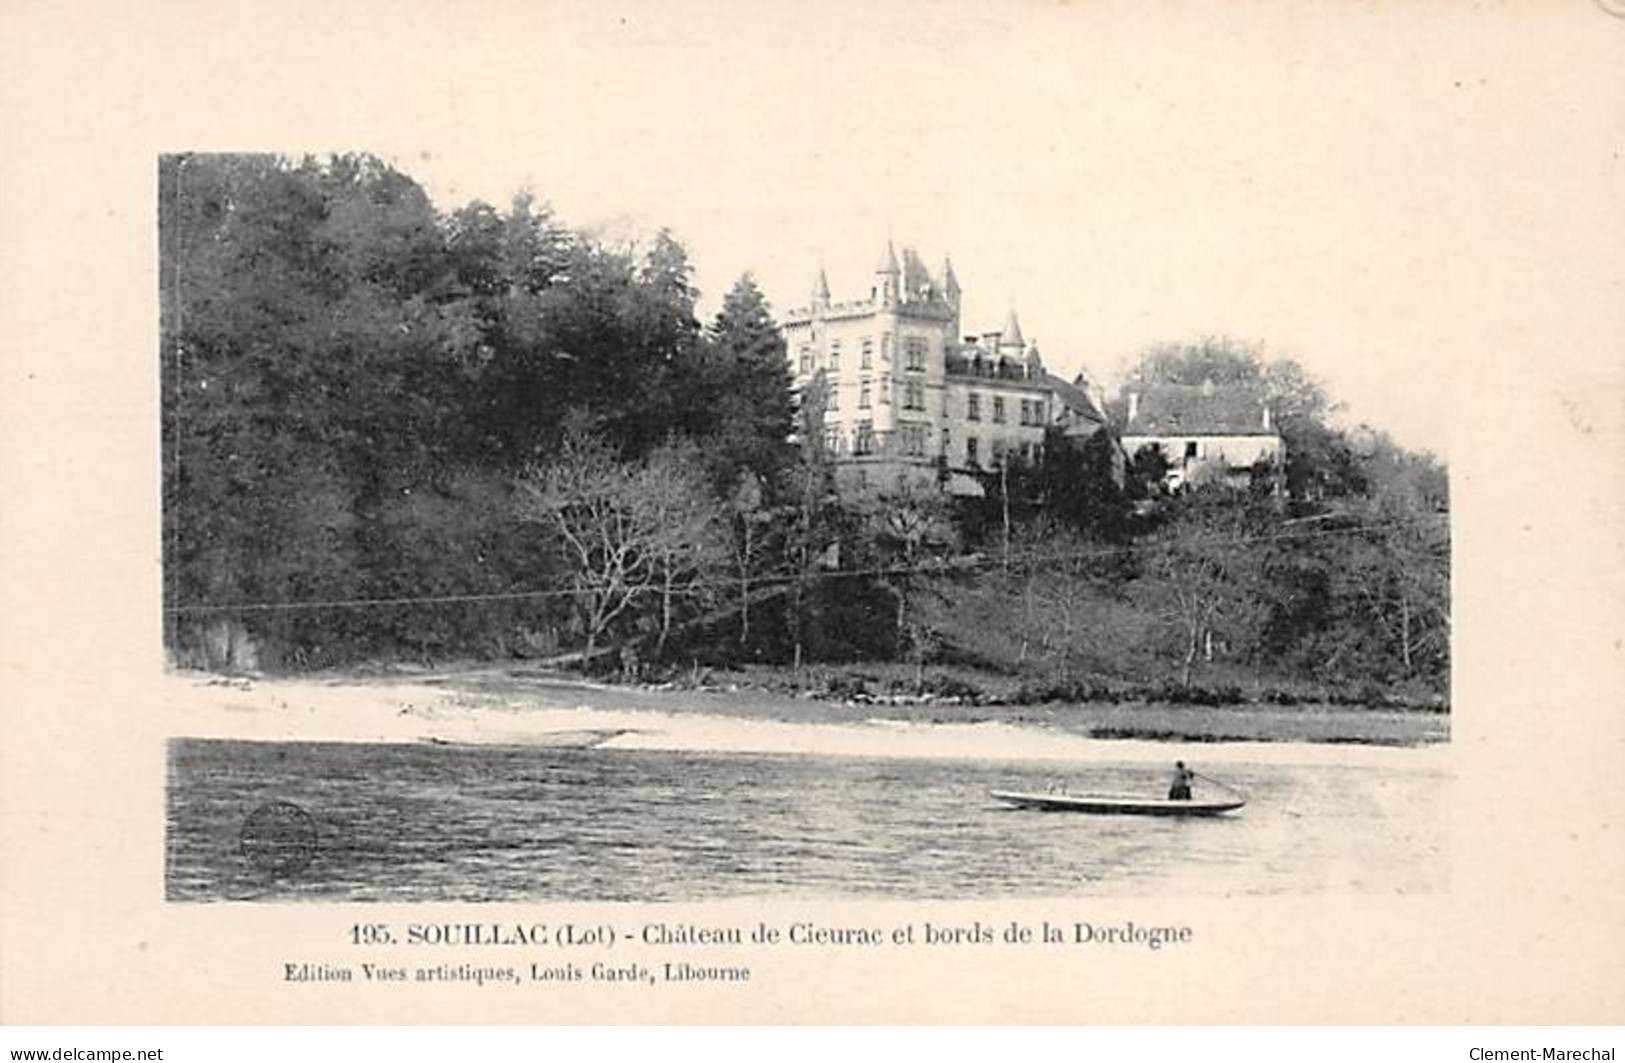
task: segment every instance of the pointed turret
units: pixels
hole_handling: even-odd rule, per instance
[[[1021,348],[1025,346],[1016,312],[1012,309],[1009,314],[998,343],[1001,348],[1008,347]]]
[[[881,274],[898,274],[900,270],[892,241],[888,239],[886,246],[876,266],[875,272]]]
[[[942,272],[943,280],[943,290],[949,302],[957,304],[962,291],[951,263],[951,258],[945,256]]]
[[[888,240],[884,251],[876,267],[877,278],[876,293],[881,304],[890,306],[899,300],[900,278],[900,270],[892,242]]]
[[[823,306],[827,307],[830,301],[830,293],[825,270],[820,266],[813,290],[812,302],[816,306]]]

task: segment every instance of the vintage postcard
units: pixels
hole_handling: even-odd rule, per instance
[[[0,1020],[19,1023],[1597,1023],[1625,1006],[1618,793],[1625,366],[1620,361],[1624,10],[1610,0],[1137,9],[1111,4],[347,5],[72,17],[39,4],[10,11],[7,309],[3,836]]]

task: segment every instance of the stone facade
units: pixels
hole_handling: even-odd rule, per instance
[[[961,291],[950,261],[934,277],[912,249],[905,248],[900,261],[890,243],[881,255],[867,299],[833,303],[823,271],[819,273],[810,304],[785,313],[784,332],[795,386],[803,393],[819,382],[825,397],[824,434],[843,487],[855,489],[939,485],[960,493],[980,493],[978,474],[994,470],[1007,455],[1037,458],[1048,426],[1061,424],[1070,434],[1091,435],[1105,420],[1082,379],[1068,385],[1046,371],[1036,345],[1025,341],[1013,310],[1002,330],[962,337],[960,322]]]

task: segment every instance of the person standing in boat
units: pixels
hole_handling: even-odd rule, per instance
[[[1188,801],[1192,799],[1191,784],[1195,777],[1195,773],[1186,767],[1185,763],[1181,760],[1176,762],[1168,794],[1168,800]]]

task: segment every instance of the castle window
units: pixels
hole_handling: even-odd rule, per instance
[[[1006,419],[1005,412],[1005,404],[1003,396],[994,396],[992,400],[992,420],[996,423],[1004,423]]]
[[[800,372],[803,374],[809,374],[813,371],[814,363],[814,357],[812,349],[810,345],[804,345],[800,350]]]
[[[883,380],[879,389],[880,400],[882,404],[890,404],[892,401],[892,394],[895,384],[888,380]]]
[[[967,437],[966,442],[966,459],[968,464],[974,466],[979,463],[978,450],[978,439],[975,437]]]
[[[892,358],[891,342],[892,338],[890,334],[883,334],[881,338],[881,358],[884,363],[890,363]]]
[[[831,340],[830,344],[829,359],[829,369],[833,372],[838,371],[841,352],[841,340],[837,338]]]
[[[967,410],[966,415],[968,420],[977,421],[981,420],[980,397],[978,393],[973,392],[968,395],[967,402]]]
[[[908,337],[905,341],[905,366],[908,371],[924,371],[926,367],[926,340],[922,337]]]
[[[860,382],[858,404],[858,409],[868,409],[871,405],[871,382],[865,379]]]
[[[826,409],[830,411],[834,411],[839,409],[839,400],[840,388],[832,383],[826,389],[827,400],[826,405]]]
[[[911,410],[925,410],[925,397],[923,384],[911,381],[904,384],[904,408]]]
[[[862,421],[857,424],[854,441],[854,455],[867,455],[872,453],[874,448],[874,434],[872,422]]]
[[[941,429],[941,453],[945,456],[949,453],[951,441],[951,431],[947,428]]]
[[[862,369],[872,369],[873,365],[873,341],[872,337],[864,337],[861,342],[861,360],[860,364]]]
[[[907,456],[923,456],[925,452],[925,427],[917,425],[903,425],[900,431],[903,450]]]
[[[1199,456],[1199,443],[1196,441],[1189,441],[1185,444],[1184,455],[1185,460],[1196,460]]]

